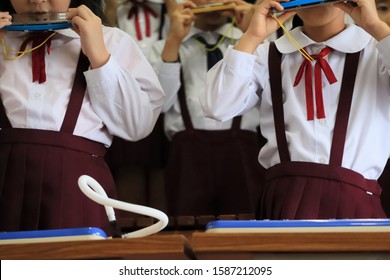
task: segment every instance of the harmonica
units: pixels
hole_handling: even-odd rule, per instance
[[[211,4],[201,5],[193,8],[191,9],[194,14],[196,14],[212,12],[235,9],[234,8],[236,5],[232,3],[227,3],[229,4],[223,3],[213,3]]]

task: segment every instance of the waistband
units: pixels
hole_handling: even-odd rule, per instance
[[[357,172],[343,167],[307,162],[286,162],[282,163],[279,163],[266,170],[266,180],[268,181],[279,177],[298,176],[312,177],[336,181],[353,185],[367,192],[377,195],[381,195],[381,188],[377,181],[364,178],[364,176]]]
[[[26,144],[47,145],[60,147],[75,150],[97,156],[104,157],[106,150],[104,144],[100,143],[78,136],[68,133],[55,131],[45,130],[31,129],[12,128],[8,129],[4,129],[0,130],[0,144]]]

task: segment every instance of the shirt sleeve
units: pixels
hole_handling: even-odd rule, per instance
[[[390,36],[389,36],[378,42],[377,47],[377,48],[379,52],[379,56],[380,60],[388,74],[390,75]]]
[[[206,79],[206,95],[201,97],[201,101],[202,107],[206,116],[221,121],[226,121],[238,115],[242,115],[250,110],[258,103],[259,99],[257,92],[259,89],[259,85],[254,74],[257,70],[257,56],[235,50],[230,46],[223,59],[208,71]]]
[[[161,111],[165,96],[157,77],[150,63],[138,47],[133,39],[117,29],[113,29],[118,31],[116,35],[110,35],[106,42],[107,47],[111,54],[109,61],[103,66],[97,69],[89,70],[84,73],[87,83],[87,92],[91,101],[92,106],[111,134],[128,140],[135,141],[143,138],[150,134],[154,126]]]
[[[162,109],[162,112],[166,113],[176,102],[178,98],[178,92],[181,86],[180,75],[181,63],[179,62],[167,63],[162,60],[161,55],[165,44],[165,40],[161,40],[156,43],[152,48],[149,58],[149,60],[153,67],[162,86],[164,92],[166,96],[165,102]]]

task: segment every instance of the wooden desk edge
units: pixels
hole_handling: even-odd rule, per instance
[[[195,254],[207,252],[249,252],[253,253],[264,252],[368,252],[372,251],[381,252],[390,252],[390,232],[368,232],[364,233],[358,232],[317,233],[212,233],[196,232],[192,235],[191,244],[192,248]]]
[[[188,240],[183,235],[165,235],[163,236],[152,236],[143,238],[125,239],[115,239],[83,241],[60,242],[40,243],[0,245],[0,259],[4,260],[7,259],[71,259],[190,259],[195,258]]]

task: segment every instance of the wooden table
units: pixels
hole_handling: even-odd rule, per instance
[[[187,239],[182,235],[156,235],[150,237],[130,239],[112,239],[102,240],[76,241],[41,243],[0,245],[0,259],[4,260],[7,259],[66,259],[136,259],[140,260],[153,259],[194,259],[193,253]]]
[[[344,232],[326,233],[322,232],[308,233],[214,233],[194,232],[191,239],[191,247],[198,259],[346,259],[390,259],[390,232]]]
[[[0,245],[0,259],[136,259],[140,260],[183,259],[273,259],[390,259],[390,232],[348,232],[326,233],[322,232],[308,233],[208,233],[201,231],[184,233],[176,232],[167,232],[144,238],[128,239],[116,239],[25,244]]]

